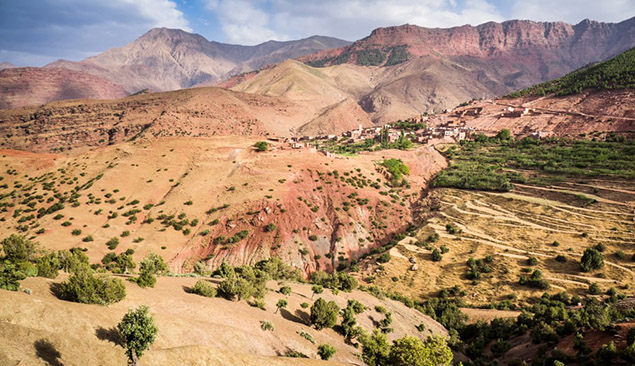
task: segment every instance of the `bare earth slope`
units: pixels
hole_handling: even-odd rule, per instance
[[[125,97],[127,93],[123,88],[103,78],[83,72],[57,68],[26,68],[2,67],[0,71],[0,109],[14,108],[23,106],[43,104],[54,100],[80,98],[103,99],[112,99]]]
[[[32,290],[32,294],[0,290],[0,362],[4,365],[123,365],[126,361],[124,350],[112,336],[111,332],[129,308],[148,305],[159,329],[156,342],[140,361],[140,365],[248,365],[281,366],[340,365],[361,362],[354,354],[360,351],[345,343],[342,336],[331,329],[318,331],[307,325],[308,311],[300,307],[300,303],[312,301],[310,285],[291,284],[293,292],[287,297],[272,290],[280,288],[275,281],[269,283],[270,290],[265,297],[266,311],[250,306],[245,301],[233,302],[218,298],[206,298],[185,292],[184,288],[193,286],[197,278],[166,278],[160,278],[154,289],[141,289],[135,284],[127,283],[127,297],[121,302],[108,306],[79,304],[59,300],[51,294],[50,285],[61,280],[31,278],[22,282],[23,286]],[[434,320],[398,302],[378,299],[367,293],[357,292],[335,296],[327,290],[321,296],[327,300],[336,301],[340,307],[345,307],[347,299],[356,299],[370,309],[357,316],[358,324],[367,329],[373,329],[373,319],[382,318],[374,309],[375,305],[382,305],[394,314],[394,332],[388,336],[392,340],[406,334],[424,337],[430,334],[447,335],[446,330]],[[329,362],[319,361],[316,345],[328,342],[338,350]],[[304,359],[278,357],[289,350],[300,351],[312,359]],[[288,307],[275,315],[275,303],[284,296],[288,301]],[[267,320],[274,325],[275,331],[262,331],[260,320]],[[299,335],[300,330],[313,335],[315,345]],[[422,322],[427,330],[421,334],[414,327]]]
[[[257,154],[252,147],[257,137],[220,137],[140,139],[84,153],[73,152],[62,155],[28,153],[3,149],[0,162],[8,173],[3,174],[6,187],[0,188],[1,201],[6,210],[0,214],[4,221],[0,228],[0,236],[5,237],[18,230],[26,235],[36,235],[39,242],[49,249],[69,249],[77,246],[86,247],[91,261],[99,261],[109,250],[105,242],[117,236],[120,243],[115,252],[134,249],[137,261],[150,251],[161,253],[174,271],[190,271],[199,260],[213,268],[225,261],[233,265],[251,264],[274,255],[307,273],[317,270],[331,270],[385,243],[393,233],[404,229],[413,219],[421,189],[427,186],[428,179],[446,165],[445,159],[429,146],[406,152],[390,150],[350,157],[327,157],[310,149],[281,149]],[[387,179],[376,162],[390,157],[400,158],[410,166],[410,189],[400,189],[388,195]],[[54,204],[53,189],[66,198],[63,208],[51,214],[38,214]],[[247,237],[232,244],[227,240],[244,230]],[[78,203],[69,201],[74,191]],[[89,234],[94,241],[82,241]],[[377,188],[370,187],[370,182],[377,182]],[[271,222],[273,230],[265,229]],[[78,228],[81,235],[72,234]]]

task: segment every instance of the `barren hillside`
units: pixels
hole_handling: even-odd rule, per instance
[[[342,336],[331,329],[318,331],[307,325],[308,309],[300,308],[300,303],[312,301],[311,285],[291,284],[292,292],[288,297],[274,291],[279,288],[276,282],[269,282],[269,290],[265,297],[265,310],[250,306],[244,301],[234,302],[219,298],[207,298],[184,292],[185,288],[193,286],[197,279],[162,277],[154,289],[141,289],[135,284],[127,284],[127,298],[121,302],[108,306],[79,304],[59,300],[51,293],[50,286],[62,280],[31,278],[22,282],[23,287],[31,289],[31,294],[0,290],[0,362],[4,365],[49,365],[53,364],[76,365],[123,365],[126,361],[124,350],[119,344],[113,330],[129,308],[148,305],[159,329],[157,340],[152,347],[141,359],[140,365],[166,365],[180,363],[191,365],[207,365],[211,364],[280,366],[285,365],[330,365],[359,364],[360,360],[354,355],[359,351],[344,341]],[[370,309],[357,317],[360,325],[367,329],[373,329],[373,320],[383,316],[374,310],[375,305],[382,305],[395,315],[395,328],[389,339],[399,338],[405,334],[424,337],[430,334],[447,334],[443,327],[428,317],[398,302],[378,299],[367,293],[356,291],[335,296],[327,290],[320,296],[345,308],[347,299],[356,299]],[[319,361],[316,345],[328,342],[338,350],[329,362]],[[303,353],[312,359],[303,359],[279,357],[291,349]],[[275,305],[279,298],[288,299],[287,309],[275,314]],[[261,320],[270,321],[275,327],[274,331],[261,330]],[[424,323],[427,331],[420,333],[414,326]],[[301,336],[302,331],[311,335],[315,343]]]

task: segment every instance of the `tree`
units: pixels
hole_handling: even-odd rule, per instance
[[[331,358],[336,352],[336,351],[335,347],[334,347],[329,344],[320,344],[318,347],[318,353],[319,357],[323,360],[327,360]]]
[[[451,365],[453,355],[445,340],[439,337],[429,337],[425,342],[418,338],[409,336],[405,336],[394,341],[389,354],[389,364],[393,366],[438,366]]]
[[[390,348],[386,335],[381,333],[379,330],[375,329],[371,335],[363,335],[360,340],[362,344],[362,358],[365,363],[370,366],[382,366],[387,365]]]
[[[311,324],[315,326],[315,328],[319,330],[325,328],[330,328],[337,324],[337,320],[338,314],[340,310],[336,303],[333,301],[328,302],[322,298],[318,298],[311,307],[310,312],[310,318]]]
[[[585,272],[589,272],[598,269],[602,268],[604,265],[604,260],[603,256],[601,252],[594,248],[587,248],[584,253],[581,259],[580,266],[581,270]]]
[[[263,152],[268,150],[269,144],[265,141],[259,141],[254,144],[254,146],[258,152]]]
[[[156,274],[167,270],[167,265],[161,256],[154,253],[149,253],[142,261],[140,265],[140,275],[137,280],[140,287],[153,287],[156,283]]]
[[[5,259],[15,264],[34,260],[34,258],[38,248],[37,244],[20,235],[12,234],[10,236],[2,240],[2,245],[5,257]]]
[[[359,313],[363,312],[363,310],[359,311],[358,305],[364,308],[362,304],[354,300],[349,300],[346,308],[342,310],[342,316],[341,329],[347,343],[351,343],[353,339],[354,339],[362,335],[363,331],[361,327],[357,326],[355,315]]]
[[[276,312],[277,312],[281,309],[286,308],[287,304],[288,304],[287,300],[283,299],[280,299],[276,304]]]
[[[312,299],[315,294],[319,294],[323,293],[323,286],[319,285],[313,285],[311,289],[313,294],[312,295]]]
[[[129,365],[136,366],[139,359],[155,340],[158,330],[155,324],[152,316],[148,314],[149,308],[146,306],[141,306],[135,310],[130,309],[117,326],[120,333],[123,339],[129,361]]]

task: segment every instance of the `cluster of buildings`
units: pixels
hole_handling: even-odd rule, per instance
[[[469,137],[474,132],[472,128],[466,126],[465,122],[455,122],[451,121],[441,126],[421,128],[416,130],[406,130],[402,128],[388,124],[381,126],[364,128],[360,123],[358,128],[352,130],[346,131],[339,135],[332,134],[326,135],[308,136],[290,137],[286,138],[278,137],[267,137],[270,141],[286,143],[293,149],[311,148],[316,146],[318,142],[331,141],[338,141],[346,143],[355,143],[362,142],[368,139],[372,139],[379,142],[383,139],[389,143],[393,143],[403,136],[407,136],[414,142],[422,144],[427,144],[431,138],[453,138],[458,141]]]

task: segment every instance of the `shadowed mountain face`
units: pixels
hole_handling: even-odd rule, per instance
[[[144,89],[163,91],[181,89],[203,84],[212,84],[238,73],[255,70],[271,63],[277,63],[289,58],[295,58],[327,49],[340,47],[350,44],[345,41],[328,37],[315,36],[300,40],[283,42],[271,41],[253,46],[232,45],[209,41],[202,36],[175,29],[154,28],[133,42],[121,48],[113,48],[103,53],[78,62],[59,60],[44,67],[60,67],[85,72],[102,77],[122,86],[131,93]]]

